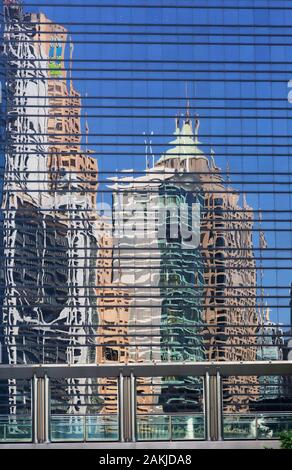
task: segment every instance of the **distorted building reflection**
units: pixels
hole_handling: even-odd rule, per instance
[[[0,253],[5,260],[5,269],[1,271],[2,361],[9,364],[54,363],[83,364],[125,363],[278,360],[282,344],[274,335],[275,325],[267,319],[263,323],[257,314],[257,267],[254,252],[254,208],[216,164],[214,153],[205,151],[199,139],[199,117],[191,118],[188,105],[184,116],[176,119],[173,139],[158,160],[146,153],[146,168],[138,172],[136,168],[117,171],[118,176],[110,178],[109,186],[112,193],[112,217],[103,217],[97,211],[98,165],[93,152],[88,149],[88,123],[83,123],[81,94],[74,88],[72,76],[73,44],[68,42],[68,31],[42,14],[26,13],[18,3],[6,1],[5,15],[7,23],[3,60],[8,61],[7,97],[9,101],[8,122],[0,121],[0,144],[6,139],[5,166],[0,222],[3,226]],[[159,378],[138,378],[137,412],[143,415],[161,413],[200,412],[204,408],[202,379],[188,376]],[[98,381],[75,379],[55,383],[53,406],[60,412],[79,414],[88,412],[117,413],[117,379],[106,378]],[[256,377],[231,377],[223,381],[224,411],[249,411],[251,402],[262,400],[264,384]],[[17,413],[17,386],[10,380],[8,397],[10,413]],[[199,215],[195,225],[191,217],[194,207]],[[85,127],[86,145],[82,144],[83,127]],[[6,105],[4,98],[1,103],[1,116]],[[3,66],[0,62],[0,77],[3,81]],[[7,95],[3,84],[2,97]]]
[[[135,177],[132,169],[125,171],[122,178],[113,178],[113,239],[113,267],[112,276],[114,284],[128,286],[127,313],[120,308],[115,298],[117,292],[114,288],[108,294],[107,304],[113,303],[115,307],[106,309],[104,319],[115,325],[116,332],[121,332],[127,317],[129,335],[124,357],[109,353],[109,344],[123,341],[118,333],[115,341],[107,334],[107,348],[101,348],[99,359],[103,361],[139,362],[160,361],[188,361],[217,360],[229,361],[256,360],[257,348],[256,334],[258,326],[256,307],[256,266],[253,251],[253,214],[243,195],[242,207],[238,203],[240,194],[224,181],[216,164],[212,153],[209,157],[201,150],[198,139],[199,121],[197,116],[193,125],[188,109],[182,123],[176,118],[175,138],[166,152],[151,168],[148,164],[144,175]],[[159,408],[168,412],[198,410],[202,403],[201,390],[196,379],[189,377],[178,377],[167,386],[162,381],[159,387],[149,378],[139,379],[139,386],[145,401],[138,401],[138,411],[156,412]],[[171,215],[166,216],[166,236],[159,238],[159,209],[170,204],[178,209],[183,202],[190,208],[195,204],[200,205],[200,245],[194,249],[184,248],[181,234],[171,239],[168,227]],[[250,396],[256,400],[259,392],[257,377],[234,377],[224,382],[224,395],[226,408],[230,411],[236,409],[247,410]],[[179,209],[175,215],[180,226]],[[120,231],[121,226],[131,230]],[[146,226],[148,230],[141,236]]]
[[[7,82],[9,102],[8,122],[9,142],[5,156],[5,173],[2,209],[6,215],[4,223],[4,254],[6,261],[3,325],[8,364],[46,363],[68,363],[73,364],[93,362],[95,351],[91,325],[96,314],[94,298],[95,272],[96,236],[94,225],[94,214],[97,185],[97,163],[87,150],[81,149],[80,97],[73,87],[72,80],[67,84],[68,74],[64,62],[67,33],[64,28],[49,21],[44,15],[28,14],[17,4],[7,4],[5,11],[7,27],[5,42],[5,55],[12,71]],[[84,381],[74,379],[68,385],[68,401],[75,412],[84,411],[86,398],[81,389]],[[9,403],[11,413],[16,413],[16,387],[12,381],[9,385]],[[55,42],[59,44],[56,53],[62,64],[61,69],[52,59]],[[70,108],[64,112],[65,106]]]

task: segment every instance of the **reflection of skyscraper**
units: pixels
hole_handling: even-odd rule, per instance
[[[283,360],[292,360],[292,284],[291,282],[289,296],[290,294],[290,300],[289,304],[290,308],[290,316],[289,325],[288,329],[286,329],[284,338],[283,355]],[[292,376],[282,376],[283,384],[283,394],[284,398],[287,402],[291,401],[292,391]]]
[[[4,289],[3,251],[3,213],[1,208],[3,193],[3,173],[5,161],[4,150],[5,152],[6,128],[6,63],[3,49],[4,31],[3,11],[4,11],[3,1],[1,0],[0,3],[0,10],[2,14],[0,17],[0,267],[0,338],[0,364],[5,361],[5,350],[3,347],[3,331],[2,327],[3,323],[2,312],[2,308]]]
[[[67,361],[73,363],[80,362],[85,363],[94,361],[94,355],[93,342],[90,326],[92,322],[96,322],[94,300],[95,273],[96,239],[94,224],[97,184],[97,162],[89,153],[82,150],[80,145],[81,122],[80,124],[81,102],[79,93],[74,89],[70,70],[69,88],[67,82],[67,72],[64,66],[65,48],[67,33],[63,27],[49,22],[43,14],[38,19],[38,33],[41,38],[45,37],[48,42],[44,44],[46,57],[48,57],[50,78],[48,87],[49,107],[48,125],[49,143],[49,157],[48,164],[50,176],[50,186],[54,200],[54,208],[59,219],[64,221],[68,228],[67,234],[69,267],[68,291],[68,304],[62,313],[67,319],[68,323],[72,325],[69,331],[70,340]],[[71,60],[73,50],[71,44]]]
[[[41,347],[35,348],[34,352],[30,349],[30,340],[33,336],[40,337],[34,329],[40,321],[41,313],[40,309],[42,290],[39,284],[39,256],[44,248],[44,222],[34,220],[39,208],[48,204],[48,187],[46,175],[46,109],[47,99],[46,75],[41,64],[41,52],[29,44],[34,36],[34,26],[28,21],[24,30],[21,24],[24,18],[22,8],[16,5],[6,7],[7,30],[5,44],[5,53],[11,69],[16,73],[8,76],[8,95],[9,99],[8,128],[10,138],[5,157],[4,195],[2,205],[5,214],[4,233],[4,253],[6,261],[5,280],[5,293],[3,313],[6,341],[10,363],[40,361],[39,352]],[[39,105],[39,115],[34,118],[28,106]],[[43,228],[41,235],[35,227],[35,223]],[[20,66],[20,59],[27,62],[26,68]],[[27,105],[20,109],[20,97]],[[27,260],[22,256],[27,250],[30,255]],[[31,326],[31,332],[27,332]],[[37,355],[33,358],[33,353]]]
[[[289,301],[290,310],[289,327],[289,333],[288,333],[291,339],[292,339],[292,282],[290,285],[290,303]]]
[[[134,230],[115,238],[113,256],[113,279],[131,287],[133,292],[129,310],[129,323],[131,334],[129,341],[129,359],[137,362],[154,360],[173,361],[178,360],[199,361],[205,358],[209,360],[255,360],[257,348],[255,334],[257,330],[256,299],[256,271],[252,240],[253,219],[252,208],[248,206],[244,198],[242,208],[238,203],[239,196],[233,188],[227,187],[212,157],[208,159],[199,147],[198,136],[199,120],[195,122],[194,132],[188,112],[182,126],[176,121],[175,139],[171,143],[171,147],[152,168],[148,168],[144,176],[134,178],[130,171],[113,185],[113,219],[116,232],[120,226],[133,226]],[[157,210],[171,202],[177,208],[183,203],[190,207],[196,202],[201,208],[201,245],[195,249],[183,249],[180,235],[174,241],[166,231],[166,237],[160,239],[154,223],[157,219]],[[233,405],[248,403],[250,389],[256,396],[258,383],[255,377],[241,379],[234,377],[224,383],[224,395],[231,409]],[[165,389],[166,403],[162,392],[160,400],[166,410],[171,410],[171,402],[179,409],[179,401],[174,389]],[[203,320],[208,325],[203,345],[202,325]],[[148,235],[141,236],[141,232],[148,222]],[[149,233],[149,218],[153,224]],[[177,222],[180,226],[179,212]],[[166,219],[166,228],[170,221]]]
[[[70,62],[69,87],[67,83],[67,72],[64,66],[65,51],[67,32],[62,26],[51,23],[44,15],[40,15],[38,22],[38,32],[41,38],[45,37],[48,42],[44,44],[48,58],[50,79],[48,87],[49,105],[48,130],[49,138],[49,159],[48,163],[50,178],[50,186],[54,200],[55,215],[67,225],[66,239],[68,244],[68,302],[61,315],[65,318],[68,325],[68,339],[69,343],[66,352],[66,362],[73,363],[85,363],[94,362],[95,357],[94,338],[95,331],[91,325],[97,323],[95,299],[95,290],[96,280],[95,276],[97,245],[97,237],[95,223],[95,217],[97,182],[97,163],[87,150],[83,151],[80,145],[81,139],[81,101],[79,93],[74,89],[72,79],[72,61],[73,47],[70,43]],[[86,380],[75,380],[69,380],[68,399],[72,406],[71,411],[85,412],[84,405],[89,402],[92,389],[92,383],[85,394]]]
[[[116,186],[118,190],[114,195],[113,207],[115,227],[124,226],[125,232],[118,235],[117,230],[114,231],[115,240],[114,253],[114,280],[121,279],[123,284],[132,286],[133,290],[129,320],[133,337],[130,343],[130,359],[136,362],[158,360],[186,360],[202,357],[202,343],[189,337],[189,330],[184,324],[192,326],[200,324],[201,312],[199,295],[194,296],[194,286],[197,278],[198,290],[202,284],[202,264],[198,250],[184,249],[181,237],[173,241],[168,229],[170,222],[167,215],[165,220],[166,230],[166,238],[159,238],[160,222],[158,214],[161,209],[171,206],[176,212],[176,224],[180,224],[179,203],[186,202],[190,204],[197,201],[196,195],[187,201],[183,180],[176,184],[171,172],[157,179],[150,169],[146,176],[138,177],[129,183],[130,178],[120,179]],[[184,289],[191,289],[192,292],[185,296]],[[189,348],[185,345],[184,340],[189,340]],[[142,232],[147,226],[147,233]]]
[[[16,73],[8,78],[10,144],[6,153],[3,209],[6,215],[4,249],[7,267],[5,274],[5,292],[3,314],[4,330],[9,364],[24,363],[55,362],[86,363],[94,360],[94,349],[91,326],[96,309],[90,295],[94,294],[96,238],[92,213],[95,206],[97,166],[96,161],[80,148],[80,97],[71,84],[68,92],[66,80],[67,75],[63,63],[61,72],[55,75],[51,47],[45,42],[39,42],[45,32],[51,44],[61,35],[58,45],[57,58],[59,62],[64,59],[66,32],[62,27],[49,22],[43,15],[24,14],[20,6],[6,6],[7,31],[5,45],[5,52],[11,68]],[[70,389],[73,393],[72,403],[77,411],[86,400],[79,388],[80,381],[70,382]],[[12,412],[16,411],[15,393],[11,382],[10,387],[10,403]],[[41,23],[49,23],[43,32]],[[73,104],[70,110],[63,108],[69,104]],[[53,76],[57,80],[47,80]],[[61,41],[65,42],[60,49]]]
[[[113,278],[132,288],[129,313],[129,323],[131,335],[129,339],[129,359],[134,362],[155,361],[199,361],[204,359],[204,350],[201,336],[203,280],[204,269],[202,255],[197,247],[185,247],[182,233],[172,234],[172,222],[180,232],[183,220],[189,229],[189,220],[184,220],[182,206],[190,212],[194,204],[201,206],[202,200],[196,175],[175,174],[173,170],[165,168],[164,172],[159,171],[159,163],[153,168],[148,168],[145,176],[133,178],[130,172],[114,184],[113,212],[115,244],[113,253],[114,261]],[[196,379],[189,377],[176,377],[171,385],[166,385],[168,379],[162,381],[161,387],[152,384],[150,379],[140,379],[139,388],[150,403],[140,403],[140,411],[145,412],[153,411],[159,403],[165,410],[193,409],[199,404],[195,389]],[[160,218],[161,214],[165,214],[165,219]]]
[[[270,320],[270,310],[267,306],[263,308],[261,314],[261,322],[258,334],[257,360],[266,361],[279,361],[283,359],[283,334],[282,329]],[[261,376],[259,379],[259,387],[260,385],[259,396],[259,400],[279,400],[283,391],[283,383],[282,377],[276,376]]]
[[[98,316],[98,323],[96,347],[96,360],[97,364],[102,364],[114,362],[121,363],[129,363],[129,312],[130,294],[129,289],[123,289],[124,286],[120,283],[113,281],[113,248],[112,221],[104,217],[97,216],[96,221],[96,228],[98,235],[98,251],[97,264],[96,288]],[[117,413],[117,379],[105,378],[98,381],[99,385],[98,391],[100,399],[102,397],[102,413]]]
[[[199,186],[204,199],[201,220],[201,249],[204,266],[204,300],[203,319],[208,326],[205,332],[206,360],[223,360],[227,361],[256,360],[256,340],[255,335],[257,327],[256,304],[256,272],[252,241],[252,208],[247,205],[244,197],[243,208],[238,205],[239,196],[230,186],[226,186],[211,154],[210,162],[199,147],[198,136],[199,121],[196,117],[194,132],[188,115],[180,130],[177,122],[176,137],[173,146],[157,164],[157,167],[172,169],[177,172],[188,172],[197,176]],[[235,377],[230,379],[224,383],[225,400],[237,400],[241,403],[248,400],[248,394],[251,385],[256,386],[257,380],[253,377],[240,379]],[[245,391],[244,383],[248,384]]]
[[[99,320],[96,361],[100,363],[111,361],[122,362],[128,362],[129,354],[128,346],[129,344],[129,328],[128,308],[129,300],[129,292],[123,289],[123,285],[114,283],[112,277],[112,269],[113,261],[112,256],[113,242],[111,224],[107,220],[100,217],[96,221],[99,237],[98,241],[99,249],[97,261],[97,289],[96,289]]]
[[[6,121],[7,113],[7,103],[6,80],[6,76],[7,70],[3,47],[4,35],[4,21],[3,17],[4,5],[2,0],[0,0],[0,363],[7,363],[7,350],[4,343],[3,314],[4,280],[4,250],[3,252],[4,237],[3,227],[4,221],[4,215],[2,210],[3,188],[3,178],[5,163],[5,144],[7,137]],[[4,415],[7,414],[8,408],[8,401],[7,384],[0,381],[0,415]]]

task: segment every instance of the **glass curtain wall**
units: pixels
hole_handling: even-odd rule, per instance
[[[289,0],[204,0],[193,2],[185,0],[109,1],[50,0],[42,3],[25,0],[1,0],[1,21],[0,78],[1,82],[0,123],[0,317],[1,364],[115,364],[155,362],[250,361],[291,360],[291,259],[291,118],[292,114],[291,39],[292,10]],[[52,414],[55,424],[53,439],[92,439],[118,439],[118,387],[114,378],[92,379],[66,379],[53,386]],[[198,377],[139,378],[142,401],[138,429],[141,439],[195,438],[204,438],[202,381]],[[233,435],[237,415],[248,416],[248,424],[260,413],[289,414],[291,410],[291,380],[286,377],[224,377],[222,392],[227,435]],[[31,400],[27,385],[11,380],[1,384],[0,413],[5,417],[22,418],[25,405],[30,410]],[[105,432],[99,434],[94,430],[100,421]],[[20,422],[18,433],[29,437]],[[145,421],[147,412],[153,421]]]

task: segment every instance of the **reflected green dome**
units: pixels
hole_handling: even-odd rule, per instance
[[[198,158],[206,160],[209,165],[209,160],[205,155],[203,151],[199,147],[198,134],[199,122],[196,118],[195,127],[195,132],[194,134],[192,122],[188,116],[184,120],[180,129],[179,124],[179,118],[176,119],[175,139],[169,143],[172,147],[165,152],[157,163],[160,164],[170,159],[175,158],[183,160],[186,158]]]

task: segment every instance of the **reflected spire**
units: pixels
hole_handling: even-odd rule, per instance
[[[259,209],[259,230],[260,228],[259,235],[259,240],[260,252],[259,250],[260,257],[260,261],[259,265],[260,271],[260,276],[261,296],[261,302],[263,306],[265,290],[263,286],[264,272],[262,254],[262,250],[264,250],[267,246],[267,245],[262,227],[262,212],[260,208]]]
[[[152,147],[152,139],[150,139],[149,144],[149,151],[150,155],[152,158],[152,166],[154,169],[155,163],[155,158]],[[155,132],[151,131],[151,137],[153,137],[154,133]]]
[[[180,117],[179,112],[175,117],[175,133],[173,134],[179,134],[180,128]]]
[[[196,114],[195,117],[195,127],[194,132],[195,142],[198,143],[198,134],[200,125],[199,114]]]
[[[72,37],[70,35],[70,62],[69,71],[70,89],[70,94],[73,88],[72,71],[73,56],[74,50],[74,45],[72,41]]]
[[[264,323],[266,324],[270,323],[271,319],[270,321],[270,312],[271,310],[269,306],[268,307],[268,303],[266,300],[265,304],[264,319]]]
[[[145,137],[144,141],[145,147],[145,167],[147,171],[149,169],[149,165],[148,150],[149,145],[148,144],[148,138],[146,136],[146,132],[143,132],[144,137]]]
[[[246,195],[244,192],[242,195],[242,199],[243,203],[242,204],[244,209],[248,209],[248,207]]]
[[[186,110],[185,119],[185,123],[189,124],[190,122],[190,102],[188,92],[188,83],[186,83]]]
[[[215,152],[213,148],[212,149],[211,147],[210,152],[211,168],[214,169],[216,169],[216,165],[214,156],[215,154]]]
[[[229,160],[227,160],[226,167],[226,180],[229,185],[231,180],[230,177],[230,165]]]
[[[89,128],[88,119],[86,118],[85,126],[86,132],[86,152],[88,152],[88,142]]]

